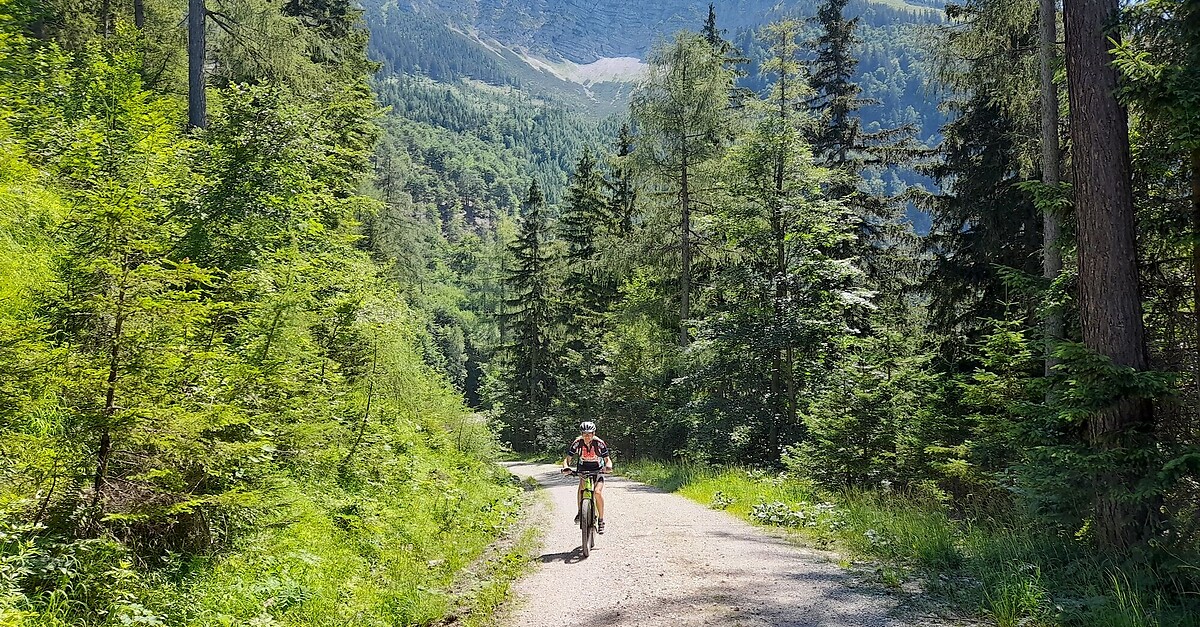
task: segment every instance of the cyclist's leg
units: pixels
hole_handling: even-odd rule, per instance
[[[601,480],[596,481],[595,498],[598,518],[603,519],[604,517],[604,507],[603,490],[605,482]]]
[[[581,476],[579,480],[577,491],[577,518],[581,512],[582,508],[583,493],[585,486],[585,479]]]

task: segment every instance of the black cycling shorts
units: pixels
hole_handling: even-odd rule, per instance
[[[579,463],[577,470],[579,472],[595,472],[601,470],[603,466],[597,463]],[[604,482],[604,474],[599,474],[595,477],[597,482]]]

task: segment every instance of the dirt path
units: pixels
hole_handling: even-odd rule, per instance
[[[587,627],[715,625],[753,627],[891,627],[948,624],[929,617],[898,616],[898,595],[883,594],[876,586],[863,584],[818,552],[804,550],[732,516],[675,495],[619,477],[609,477],[605,488],[607,528],[586,560],[581,557],[579,528],[572,522],[576,479],[560,477],[554,465],[509,463],[508,468],[520,477],[533,477],[545,487],[552,502],[540,566],[512,587],[518,600],[506,624],[515,627]]]

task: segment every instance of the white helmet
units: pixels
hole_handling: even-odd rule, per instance
[[[581,423],[579,428],[580,428],[581,433],[595,433],[596,429],[596,424],[590,421],[586,421]]]

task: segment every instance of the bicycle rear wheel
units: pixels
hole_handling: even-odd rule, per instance
[[[584,557],[589,557],[592,540],[593,521],[592,502],[588,499],[584,499],[581,505],[581,512],[580,523],[582,535],[582,552]]]

